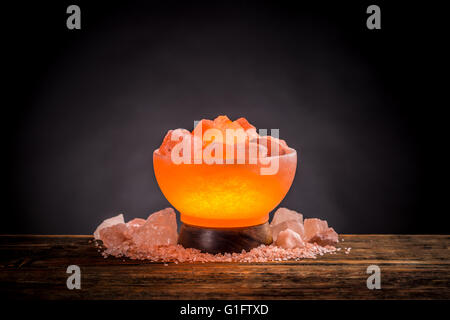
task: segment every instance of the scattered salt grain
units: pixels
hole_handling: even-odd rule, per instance
[[[199,250],[192,248],[185,248],[180,245],[157,246],[148,248],[142,252],[135,247],[129,247],[125,248],[121,246],[113,248],[105,248],[102,254],[105,258],[110,255],[117,257],[127,257],[131,259],[142,260],[148,260],[154,262],[194,263],[219,262],[242,262],[247,263],[258,262],[281,261],[308,259],[314,259],[318,256],[335,252],[338,250],[333,246],[321,246],[317,244],[308,243],[304,243],[304,247],[299,248],[287,249],[274,245],[264,246],[260,246],[244,253],[224,253],[214,254],[204,253]]]

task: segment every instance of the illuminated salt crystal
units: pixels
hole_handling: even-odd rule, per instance
[[[105,220],[98,226],[94,232],[94,238],[98,240],[99,238],[100,240],[100,230],[105,228],[110,227],[116,224],[123,223],[124,223],[124,219],[123,214],[119,214],[119,215],[113,217]]]
[[[249,160],[250,158],[267,157],[268,153],[268,151],[266,147],[260,144],[258,144],[254,142],[250,142],[246,151],[246,156],[247,156]]]
[[[305,238],[307,242],[316,243],[322,245],[330,245],[338,242],[338,235],[333,228],[329,228],[327,221],[315,218],[310,219],[305,219],[304,224],[305,234]]]
[[[290,249],[303,247],[305,245],[302,239],[299,234],[290,229],[286,229],[286,230],[281,231],[278,235],[276,242],[276,245],[281,247],[285,249]]]
[[[167,208],[150,215],[144,224],[132,233],[132,242],[140,249],[144,249],[155,246],[164,245],[176,245],[178,236],[177,231],[176,214],[172,208]]]
[[[283,155],[287,153],[288,146],[287,145],[285,141],[271,136],[259,136],[259,137],[252,139],[251,142],[257,142],[262,145],[266,147],[268,150],[268,156],[274,156]]]
[[[245,130],[253,129],[257,129],[252,125],[250,124],[246,118],[242,117],[236,120],[234,121],[238,123],[239,123],[241,127]]]
[[[185,129],[178,128],[180,129],[170,130],[169,130],[164,138],[162,143],[159,149],[159,152],[163,155],[170,155],[172,151],[172,150],[178,143],[182,142],[185,137],[191,137],[191,133]]]
[[[256,130],[257,129],[251,128],[250,128],[245,131],[247,136],[250,142],[252,139],[256,143],[259,136]]]

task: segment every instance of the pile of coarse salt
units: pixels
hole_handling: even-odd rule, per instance
[[[172,208],[167,208],[150,215],[147,220],[141,219],[134,219],[125,224],[122,214],[104,221],[94,232],[95,240],[102,240],[102,245],[96,242],[97,246],[104,248],[102,254],[105,258],[111,256],[159,262],[190,263],[199,262],[259,262],[299,260],[307,258],[312,259],[327,253],[334,254],[339,250],[332,245],[338,242],[338,235],[333,229],[328,227],[327,222],[319,219],[305,219],[304,224],[302,215],[292,210],[281,208],[277,210],[270,225],[274,241],[272,245],[267,246],[262,245],[247,252],[244,250],[240,253],[231,253],[209,254],[193,248],[185,248],[177,244],[177,233],[176,214]]]

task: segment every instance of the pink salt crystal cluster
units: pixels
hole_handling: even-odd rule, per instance
[[[97,240],[101,239],[100,238],[100,230],[105,228],[110,227],[117,224],[124,223],[124,219],[123,214],[120,214],[116,216],[105,220],[100,224],[94,232],[94,238]]]
[[[305,240],[309,242],[314,242],[323,245],[331,245],[338,242],[338,235],[333,228],[328,227],[327,221],[322,220],[315,218],[310,219],[305,219],[304,225],[305,229]]]
[[[318,219],[305,219],[303,224],[303,215],[287,208],[279,208],[275,213],[272,221],[270,225],[272,232],[273,241],[279,246],[288,249],[304,246],[304,242],[316,243],[320,245],[332,245],[338,242],[338,236],[334,229],[328,227],[328,223],[326,221]]]
[[[185,248],[177,244],[177,236],[176,214],[172,208],[167,208],[149,216],[147,220],[137,218],[125,223],[122,214],[106,220],[94,232],[95,239],[103,241],[104,250],[102,254],[105,258],[111,255],[117,257],[127,257],[131,259],[147,260],[157,262],[172,262],[176,263],[185,262],[191,263],[196,262],[260,262],[297,260],[316,257],[327,253],[334,254],[339,250],[330,244],[337,242],[337,235],[332,228],[328,228],[326,221],[315,219],[306,219],[303,226],[303,216],[295,211],[284,208],[278,209],[270,225],[275,240],[273,244],[268,246],[262,245],[247,252],[243,250],[241,253],[208,254],[192,248]]]
[[[141,252],[146,252],[157,246],[172,245],[176,245],[178,236],[177,231],[176,214],[172,208],[167,208],[150,215],[147,220],[137,218],[132,220],[125,224],[123,221],[123,215],[118,216],[104,221],[97,229],[94,233],[95,239],[102,240],[103,244],[111,254],[121,256],[126,255],[128,251]]]
[[[136,230],[144,224],[145,224],[146,220],[144,219],[139,218],[135,218],[135,219],[129,221],[126,225],[129,230],[130,228],[130,231],[134,231]]]
[[[169,245],[173,245],[177,243],[178,236],[177,231],[176,214],[172,208],[166,208],[149,216],[146,222],[143,224],[132,233],[132,241],[139,249],[146,249],[154,246]]]
[[[278,234],[278,235],[276,243],[277,245],[286,249],[290,249],[304,247],[305,244],[300,235],[296,232],[290,229],[286,229],[282,231]]]
[[[304,237],[304,233],[303,218],[302,214],[295,212],[297,211],[290,210],[286,208],[279,208],[275,213],[273,218],[270,224],[270,228],[272,232],[272,237],[274,242],[277,243],[278,234],[284,230],[289,229],[295,232],[301,236],[299,237]]]
[[[104,228],[99,231],[100,235],[100,239],[102,240],[105,247],[109,248],[116,247],[121,245],[125,242],[129,240],[128,228],[127,227],[124,223],[120,223],[109,227]]]

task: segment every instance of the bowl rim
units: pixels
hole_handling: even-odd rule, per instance
[[[297,155],[297,150],[290,147],[288,147],[286,148],[290,151],[289,152],[282,155],[275,155],[268,157],[263,158],[266,159],[272,160],[276,158],[285,158],[292,157],[295,155]],[[160,148],[158,148],[153,151],[153,155],[157,154],[156,155],[162,158],[167,158],[170,156],[168,155],[162,155],[159,151]],[[254,157],[250,158],[248,159],[255,159]],[[256,159],[260,159],[257,157]],[[203,165],[203,160],[202,163]]]

